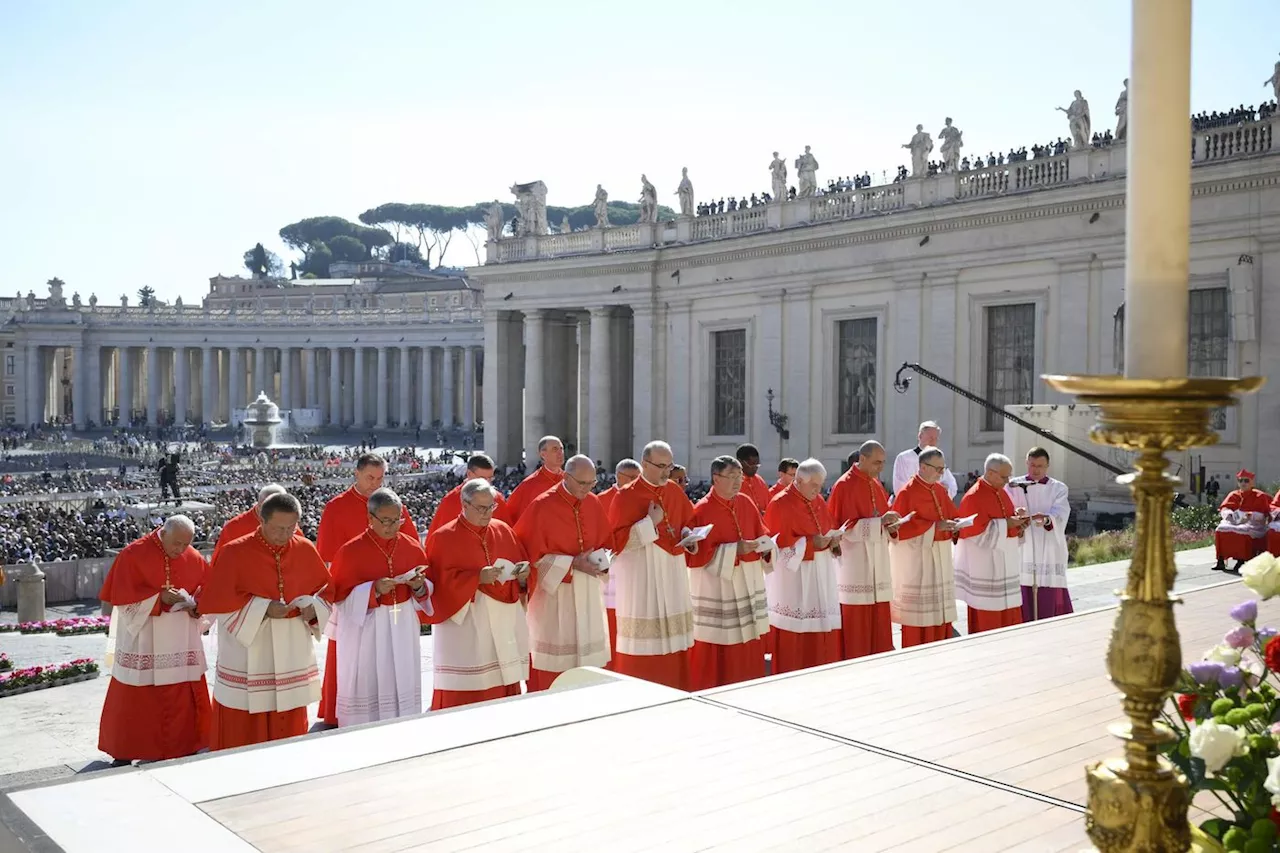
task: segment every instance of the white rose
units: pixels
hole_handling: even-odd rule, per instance
[[[1234,727],[1208,720],[1194,726],[1190,734],[1189,741],[1191,755],[1204,760],[1207,772],[1215,774],[1221,770],[1231,758],[1245,753],[1247,747],[1244,738]]]
[[[1207,661],[1213,661],[1221,663],[1227,666],[1238,666],[1241,661],[1241,651],[1225,644],[1220,644],[1206,652],[1203,659]]]
[[[1268,552],[1264,552],[1245,563],[1241,568],[1241,574],[1244,585],[1256,593],[1265,600],[1280,594],[1280,561]]]
[[[1268,774],[1263,787],[1272,794],[1272,805],[1280,805],[1280,757],[1277,758],[1268,758],[1266,761]]]

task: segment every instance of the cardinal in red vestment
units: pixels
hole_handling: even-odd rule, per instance
[[[891,509],[901,517],[914,514],[889,535],[896,541],[889,547],[893,578],[892,616],[902,627],[902,648],[951,638],[955,612],[955,586],[952,550],[956,529],[956,507],[940,480],[946,470],[945,457],[938,448],[926,447],[919,456],[919,472],[896,494]],[[913,542],[931,531],[928,544]]]
[[[209,564],[191,545],[195,527],[185,515],[172,515],[163,526],[124,548],[115,558],[100,593],[101,600],[114,606],[112,635],[117,645],[100,722],[99,749],[119,760],[163,760],[191,755],[208,747],[210,706],[200,620],[180,590],[197,596],[204,585]]]
[[[538,449],[541,465],[524,479],[512,492],[506,503],[506,513],[510,524],[514,525],[518,522],[521,514],[535,498],[559,484],[563,477],[563,465],[565,457],[563,443],[556,436],[546,436],[539,440]]]
[[[386,461],[378,454],[366,453],[359,457],[356,464],[355,481],[351,487],[330,500],[323,511],[317,532],[316,548],[325,563],[331,563],[339,548],[352,539],[362,535],[369,525],[368,496],[382,487],[387,467]],[[330,638],[327,649],[319,717],[328,725],[337,726],[336,702],[338,665],[336,641]],[[418,531],[406,507],[402,513],[404,521],[400,531],[418,540]]]
[[[249,509],[227,520],[219,532],[211,559],[211,562],[217,558],[222,547],[240,537],[251,534],[257,530],[261,521],[259,513],[263,502],[272,495],[287,492],[284,486],[272,483],[264,486],[259,491],[255,505]]]
[[[598,496],[607,518],[611,516],[613,502],[619,490],[639,477],[641,470],[639,462],[630,458],[624,458],[618,462],[615,468],[615,484],[602,492]],[[610,648],[616,656],[617,642],[616,585],[616,579],[611,572],[606,578],[604,595]],[[616,667],[616,658],[612,656],[605,668],[613,672]]]
[[[527,625],[520,594],[530,575],[525,552],[510,525],[491,519],[496,506],[496,488],[482,479],[465,482],[461,493],[462,515],[441,527],[426,543],[427,579],[432,583],[434,612],[427,619],[434,627],[434,686],[431,711],[521,694],[520,682],[527,679],[530,665]],[[510,580],[504,580],[496,563],[504,560],[518,565]]]
[[[514,528],[532,568],[528,585],[528,623],[533,656],[528,685],[529,692],[547,689],[559,674],[580,666],[604,666],[611,658],[604,607],[602,583],[608,571],[608,563],[594,563],[591,556],[613,546],[613,532],[599,498],[590,492],[596,484],[595,467],[590,457],[579,455],[567,461],[563,483],[534,499]],[[568,570],[552,565],[556,555],[573,558]]]
[[[798,460],[791,458],[785,458],[780,461],[778,468],[779,478],[769,490],[770,501],[794,481],[799,464]]]
[[[495,466],[493,460],[485,454],[477,453],[470,456],[466,464],[466,472],[462,483],[444,495],[437,506],[430,523],[427,534],[427,539],[444,524],[457,518],[461,511],[460,493],[463,484],[470,479],[483,479],[491,483],[495,474]],[[506,510],[506,502],[499,491],[496,497],[494,520],[509,521]]]
[[[762,518],[771,497],[769,486],[759,474],[760,460],[759,452],[755,445],[747,443],[739,446],[736,451],[735,455],[743,471],[743,480],[741,492],[754,502]]]
[[[985,462],[983,476],[963,495],[958,513],[961,518],[975,517],[972,525],[961,530],[955,554],[955,577],[960,598],[966,602],[968,614],[968,633],[972,634],[1022,623],[1021,554],[1018,540],[1031,519],[1024,509],[1016,510],[1005,488],[1012,477],[1012,465],[1009,458],[993,453]],[[1005,541],[992,542],[987,530],[1003,520],[1004,534],[991,533]]]
[[[197,602],[200,612],[221,616],[218,634],[219,648],[211,720],[210,749],[218,750],[302,735],[308,731],[307,705],[320,697],[313,639],[318,638],[330,611],[324,597],[331,576],[312,543],[295,532],[302,509],[296,499],[287,493],[268,497],[261,508],[262,522],[257,534],[237,539],[224,547]],[[312,602],[291,606],[304,596]]]
[[[690,655],[691,683],[696,691],[764,677],[766,672],[763,636],[768,632],[768,614],[762,565],[771,560],[773,549],[756,503],[743,492],[744,466],[737,457],[721,456],[711,464],[712,490],[695,505],[691,527],[713,526],[707,538],[700,543],[698,551],[685,557],[689,567],[694,616],[694,645]]]
[[[1243,469],[1237,473],[1238,488],[1227,495],[1220,506],[1221,520],[1215,532],[1216,570],[1227,571],[1225,561],[1230,558],[1236,561],[1233,572],[1238,573],[1241,565],[1262,551],[1267,541],[1266,533],[1270,519],[1271,499],[1266,493],[1254,487],[1256,478],[1253,472]]]

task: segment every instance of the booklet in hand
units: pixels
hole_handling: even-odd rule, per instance
[[[824,538],[831,539],[837,538],[844,534],[848,526],[848,522],[846,522],[839,527],[828,531],[824,534]]]
[[[181,596],[182,600],[169,608],[171,612],[183,610],[194,610],[196,606],[196,602],[194,598],[188,591],[183,588],[180,588],[171,590]]]
[[[714,525],[705,525],[705,526],[694,528],[685,527],[682,531],[682,538],[678,544],[678,547],[685,548],[693,543],[701,541],[707,538]]]
[[[527,561],[515,563],[504,558],[501,558],[495,561],[494,566],[500,570],[499,582],[507,582],[515,579],[517,575],[521,573],[530,566]]]
[[[900,517],[896,523],[899,525],[903,524],[911,520],[915,516],[915,511],[911,511]]]
[[[773,550],[778,550],[778,542],[779,534],[772,537],[766,536],[759,536],[755,541],[757,553],[764,553]]]
[[[426,566],[418,566],[392,578],[398,584],[407,584],[422,572],[425,571]]]
[[[316,602],[316,598],[311,595],[302,595],[297,597],[288,603],[288,607],[300,610],[309,606],[314,606]]]
[[[956,519],[954,520],[957,530],[972,527],[976,521],[977,515],[975,514],[962,518]]]

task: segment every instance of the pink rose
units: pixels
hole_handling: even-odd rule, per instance
[[[1245,625],[1239,625],[1230,631],[1224,636],[1224,643],[1232,648],[1241,649],[1249,648],[1253,645],[1255,637],[1253,630]]]

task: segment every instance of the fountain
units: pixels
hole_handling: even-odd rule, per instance
[[[282,422],[277,405],[269,400],[264,392],[260,392],[257,398],[246,407],[243,425],[248,431],[249,444],[256,448],[269,448],[275,445],[276,433],[277,429]]]

